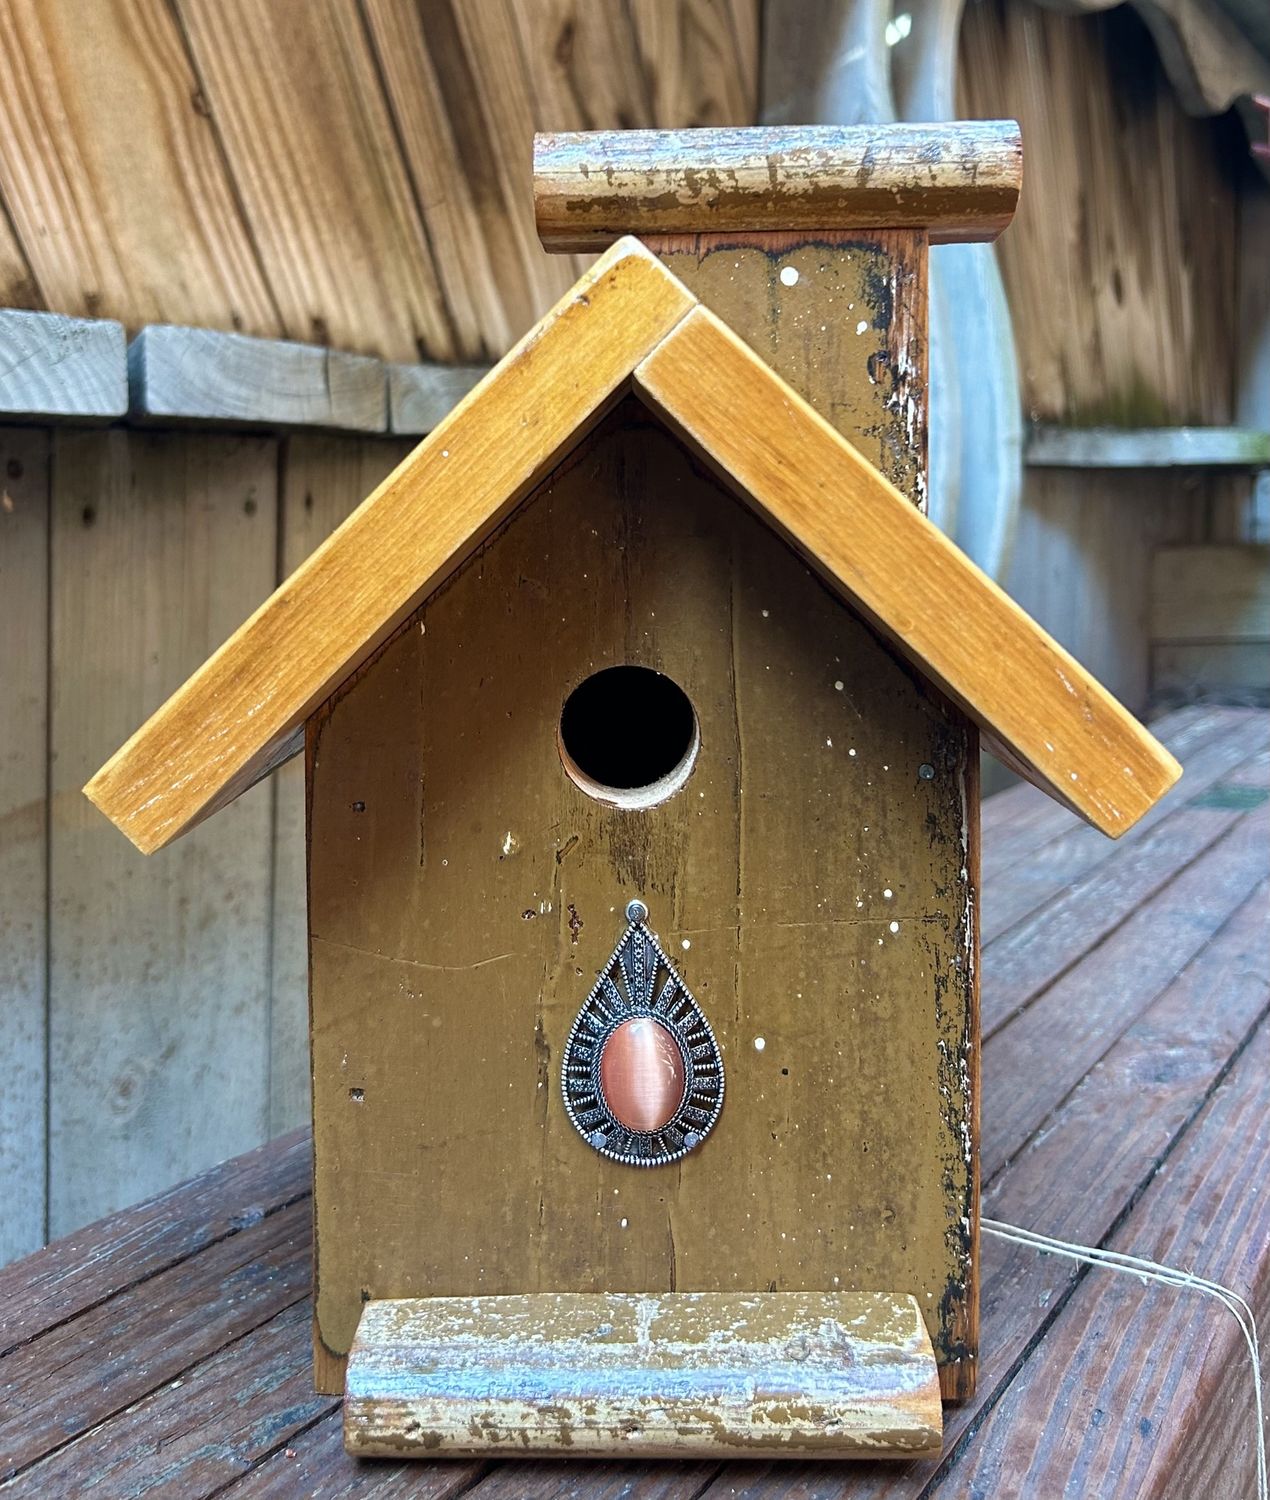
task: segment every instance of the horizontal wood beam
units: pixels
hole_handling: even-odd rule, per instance
[[[1018,124],[1010,120],[921,124],[578,132],[535,135],[534,149],[535,212],[540,240],[549,251],[597,251],[626,233],[638,235],[734,231],[923,228],[934,243],[993,240],[1011,221],[1022,184],[1022,149]]]
[[[1133,429],[1109,428],[1075,428],[1037,423],[1026,436],[1025,461],[1031,467],[1082,468],[1140,468],[1203,467],[1270,468],[1270,431],[1230,427],[1188,427]]]
[[[539,1293],[526,1295],[370,1301],[365,1305],[349,1360],[344,1405],[345,1447],[355,1455],[453,1457],[500,1452],[594,1457],[908,1458],[938,1453],[943,1436],[937,1368],[924,1319],[912,1295],[872,1293],[708,1293],[608,1294]]]
[[[312,345],[174,325],[152,325],[142,330],[127,351],[132,416],[145,419],[271,427],[304,426],[373,433],[387,431],[387,382],[384,365],[378,360]]]
[[[388,387],[389,428],[392,433],[404,435],[424,435],[432,431],[447,414],[488,372],[489,366],[421,364],[392,364],[387,367]]]
[[[128,400],[125,333],[119,322],[66,317],[58,313],[0,309],[0,413],[12,417],[93,422],[118,418],[127,412]]]

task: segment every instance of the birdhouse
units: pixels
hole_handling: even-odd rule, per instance
[[[924,517],[926,265],[931,242],[992,238],[1011,217],[1021,170],[1014,126],[982,124],[540,137],[537,155],[538,228],[549,249],[603,252],[574,288],[94,778],[86,792],[145,853],[160,849],[297,752],[306,763],[316,1234],[314,1347],[318,1388],[346,1392],[346,1442],[357,1453],[910,1455],[939,1448],[940,1402],[972,1392],[977,1354],[978,1117],[977,924],[980,735],[1013,767],[1112,837],[1126,831],[1180,774],[1169,754]]]

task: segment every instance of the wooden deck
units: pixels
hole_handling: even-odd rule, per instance
[[[823,1500],[827,1497],[1198,1496],[1216,1500],[1253,1494],[1252,1397],[1247,1357],[1234,1320],[1209,1298],[1091,1269],[985,1238],[980,1387],[974,1402],[946,1412],[945,1456],[937,1464],[837,1467],[736,1464],[357,1464],[342,1454],[338,1401],[311,1392],[309,1356],[310,1163],[307,1136],[290,1136],[55,1244],[0,1273],[0,1496],[355,1496],[380,1494],[510,1500],[595,1496],[645,1500]],[[1156,726],[1187,768],[1183,783],[1122,842],[1113,845],[1026,786],[989,800],[984,813],[984,1212],[998,1220],[1187,1267],[1238,1289],[1264,1317],[1270,1297],[1270,900],[1270,715],[1249,710],[1187,709]]]

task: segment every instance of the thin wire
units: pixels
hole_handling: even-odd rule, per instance
[[[1257,1488],[1258,1500],[1270,1500],[1270,1487],[1268,1483],[1261,1364],[1255,1316],[1250,1306],[1240,1295],[1221,1284],[1187,1271],[1163,1265],[1145,1258],[1101,1248],[1079,1245],[983,1217],[980,1226],[989,1235],[1030,1248],[1100,1267],[1138,1276],[1141,1280],[1200,1291],[1215,1298],[1236,1318],[1246,1343],[1252,1364],[1256,1428]]]

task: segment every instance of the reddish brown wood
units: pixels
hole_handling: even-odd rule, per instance
[[[1135,914],[1100,947],[987,1042],[983,1056],[995,1103],[985,1120],[982,1163],[989,1178],[1025,1143],[1037,1123],[1096,1065],[1110,1046],[1210,943],[1265,866],[1270,825],[1264,816],[1246,817]],[[1009,1085],[1019,1077],[1031,1080],[1027,1091]]]
[[[983,938],[988,945],[1018,922],[1055,899],[1067,888],[1112,857],[1116,847],[1086,824],[1063,832],[1032,852],[1031,857],[1012,866],[1009,880],[997,881],[984,913]],[[1184,782],[1173,793],[1154,806],[1138,824],[1139,835],[1177,813],[1209,787],[1225,777],[1264,744],[1264,728],[1256,718],[1201,744],[1187,757]]]
[[[959,1476],[968,1493],[1081,1494],[1120,1500],[1143,1496],[1242,1495],[1254,1493],[1253,1398],[1247,1350],[1232,1316],[1209,1297],[1141,1284],[1137,1279],[1093,1271],[1085,1275],[1046,1338],[1044,1360],[1030,1361],[979,1433]],[[1270,1197],[1265,1192],[1264,1164],[1270,1149],[1270,985],[1229,964],[1221,974],[1210,968],[1202,1012],[1233,1021],[1235,1008],[1256,1028],[1251,1040],[1146,1195],[1109,1241],[1110,1247],[1214,1278],[1244,1296],[1263,1319],[1270,1301],[1266,1248],[1270,1238]],[[1192,1063],[1195,1011],[1189,1007],[1159,1052],[1170,1059],[1166,1069],[1134,1069],[1137,1089],[1177,1094],[1177,1066],[1175,1050]],[[1244,1040],[1226,1033],[1223,1045]]]
[[[332,1409],[333,1399],[313,1393],[307,1338],[307,1307],[298,1302],[240,1339],[227,1344],[182,1377],[165,1382],[119,1420],[60,1448],[36,1469],[28,1470],[7,1493],[25,1498],[92,1494],[179,1494],[183,1497],[212,1495]]]
[[[989,1038],[1070,968],[1073,955],[1110,936],[1130,915],[1169,884],[1178,870],[1203,853],[1232,826],[1238,814],[1227,808],[1189,804],[1164,823],[1117,850],[1084,879],[991,944],[991,962],[982,991],[984,1037]]]
[[[252,1152],[230,1160],[153,1199],[81,1229],[32,1256],[0,1269],[0,1356],[47,1329],[229,1237],[255,1227],[282,1208],[307,1197],[311,1189],[312,1155],[308,1131],[296,1131]]]
[[[0,1385],[6,1393],[0,1413],[1,1474],[20,1470],[175,1378],[191,1364],[210,1355],[277,1312],[306,1298],[309,1280],[308,1202],[304,1200],[267,1218],[254,1234],[238,1234],[108,1299],[18,1347],[0,1361]]]

